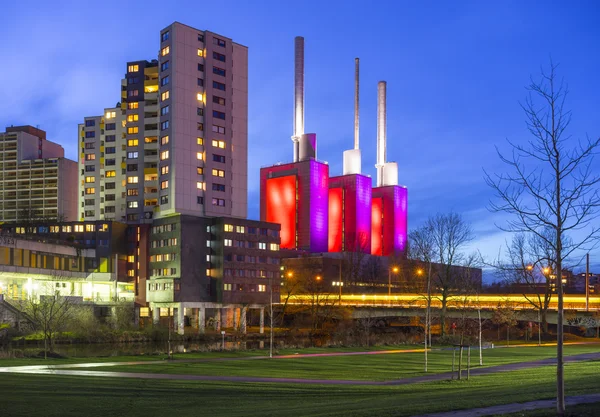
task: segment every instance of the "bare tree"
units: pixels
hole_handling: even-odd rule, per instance
[[[458,266],[471,267],[470,262],[474,258],[465,256],[463,251],[468,243],[474,238],[470,225],[458,214],[452,212],[447,214],[438,214],[428,219],[426,223],[426,227],[431,236],[433,243],[432,261],[436,264],[433,270],[433,284],[438,293],[437,297],[441,303],[440,316],[441,335],[445,335],[445,318],[449,299],[454,294],[460,293],[467,283],[464,279],[472,277],[464,275],[464,270]]]
[[[426,311],[424,333],[424,358],[425,362],[424,367],[425,372],[427,372],[428,366],[428,346],[431,347],[431,287],[433,268],[433,259],[435,255],[435,242],[433,236],[433,232],[429,224],[425,224],[419,228],[410,232],[409,237],[409,257],[423,262],[425,269],[423,273],[426,277]]]
[[[492,320],[495,324],[499,326],[506,325],[507,337],[507,345],[509,344],[510,336],[509,337],[511,327],[517,324],[517,317],[515,308],[513,304],[507,301],[499,303],[493,315]]]
[[[56,279],[43,283],[41,292],[46,294],[37,296],[32,292],[21,304],[22,310],[31,318],[35,325],[42,333],[44,340],[44,358],[47,359],[48,351],[53,349],[55,336],[67,326],[74,313],[75,305],[72,298],[66,295],[62,295],[55,285]]]
[[[526,116],[527,128],[533,137],[525,143],[509,142],[513,152],[509,155],[498,153],[501,160],[507,166],[508,174],[486,175],[486,182],[495,191],[498,201],[490,205],[493,211],[504,212],[515,216],[500,229],[512,232],[531,232],[551,246],[555,255],[554,265],[556,275],[558,303],[557,352],[557,410],[560,415],[564,412],[563,299],[562,276],[563,260],[576,250],[585,248],[599,238],[600,226],[590,223],[597,218],[600,199],[597,187],[600,177],[593,172],[593,159],[600,144],[600,138],[591,139],[575,142],[567,132],[571,119],[571,113],[565,107],[568,90],[563,81],[557,78],[557,65],[551,62],[548,72],[542,69],[540,81],[531,80],[528,97],[522,107]],[[581,235],[566,243],[565,238],[577,231]],[[545,232],[549,229],[554,232],[550,240]]]
[[[544,332],[548,332],[547,314],[552,296],[552,282],[549,278],[549,271],[553,268],[555,256],[547,242],[550,239],[542,239],[534,234],[517,233],[512,238],[511,242],[507,246],[506,262],[498,261],[495,266],[506,285],[512,288],[518,288],[526,300],[538,313],[540,323],[543,327]]]

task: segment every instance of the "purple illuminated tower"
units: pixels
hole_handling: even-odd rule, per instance
[[[398,167],[396,162],[386,162],[386,82],[381,80],[378,84],[377,147],[377,186],[372,191],[372,217],[371,254],[383,256],[398,255],[404,256],[406,252],[408,201],[407,188],[402,186],[398,185]]]
[[[329,252],[360,251],[366,253],[371,253],[371,195],[372,183],[370,178],[361,174],[361,155],[359,145],[359,58],[355,58],[355,91],[354,114],[354,148],[343,153],[343,175],[329,178],[329,229],[328,248]]]

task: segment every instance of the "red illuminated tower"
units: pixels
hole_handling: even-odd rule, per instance
[[[295,37],[295,83],[294,132],[292,139],[294,150],[294,159],[292,163],[282,164],[260,169],[260,220],[281,224],[281,247],[287,249],[295,249],[313,252],[326,252],[328,235],[328,190],[329,168],[327,164],[316,160],[316,134],[304,134],[304,38]]]

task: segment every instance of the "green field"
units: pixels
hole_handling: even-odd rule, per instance
[[[424,356],[423,352],[367,355],[308,357],[297,358],[226,361],[182,362],[127,366],[98,367],[93,370],[178,374],[213,375],[268,377],[277,377],[317,379],[372,380],[383,381],[425,375],[423,366]],[[528,347],[493,349],[484,350],[484,366],[491,366],[550,358],[555,356],[556,347]],[[437,373],[450,372],[452,368],[452,352],[448,350],[437,350],[429,353],[428,373]],[[565,355],[600,352],[600,345],[571,345],[565,347]],[[471,367],[478,367],[478,351],[472,350]],[[465,370],[467,360],[465,351],[463,361]]]
[[[166,380],[0,373],[0,408],[2,416],[149,416],[175,414],[179,417],[193,416],[404,416],[553,398],[555,394],[555,366],[545,367],[470,377],[470,381],[441,381],[393,386],[379,386]],[[164,361],[158,364],[128,365],[97,367],[92,370],[182,374],[362,380],[388,380],[422,375],[423,352],[413,352],[334,356],[295,357],[282,359],[247,359],[259,355],[264,355],[264,351],[180,353],[175,359],[196,361]],[[569,364],[565,366],[567,395],[599,392],[600,360]],[[490,349],[484,351],[485,366],[528,361],[552,357],[555,353],[555,346]],[[430,352],[430,371],[445,372],[450,371],[452,352],[447,350]],[[0,365],[66,364],[84,361],[72,359],[60,360],[19,359],[15,360],[0,360]],[[320,348],[307,350],[289,349],[278,353],[284,355],[312,353],[355,352],[359,349]],[[161,360],[161,356],[86,358],[86,362]],[[570,345],[565,347],[565,355],[600,352],[600,345]],[[478,351],[472,352],[472,365],[478,363]],[[593,410],[598,405],[585,405],[583,411]],[[534,416],[552,414],[522,414]]]
[[[13,416],[151,416],[175,414],[179,417],[198,416],[407,416],[429,412],[435,412],[553,398],[555,368],[550,366],[531,370],[517,371],[477,377],[467,381],[445,381],[399,386],[362,386],[298,385],[290,384],[169,381],[161,380],[3,374],[0,378],[0,407],[2,415]],[[597,392],[600,361],[566,365],[566,388],[569,395]]]

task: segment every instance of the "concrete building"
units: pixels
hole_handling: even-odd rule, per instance
[[[258,310],[260,322],[264,324],[264,308],[273,296],[273,302],[279,302],[280,276],[279,225],[237,218],[211,218],[181,215],[175,215],[154,220],[150,242],[150,278],[147,283],[147,298],[155,323],[163,316],[174,315],[177,328],[181,334],[187,324],[199,332],[203,332],[210,316],[215,327],[235,327],[245,332],[246,314],[248,309]]]
[[[176,22],[161,31],[159,60],[160,68],[160,86],[159,191],[160,217],[177,213],[210,217],[227,216],[243,218],[247,217],[247,156],[248,54],[247,48],[224,36],[190,27]]]
[[[79,204],[79,221],[108,220],[126,221],[125,183],[126,173],[123,166],[126,158],[125,139],[125,112],[119,107],[105,108],[102,116],[85,117],[84,124],[78,124],[80,149],[80,164],[79,177],[80,181]]]
[[[52,222],[22,225],[16,224],[6,224],[1,226],[0,249],[0,292],[5,299],[17,301],[57,293],[71,297],[82,302],[88,301],[100,304],[108,304],[118,302],[134,302],[134,280],[128,276],[126,265],[127,260],[126,233],[128,227],[120,222]]]
[[[136,223],[151,222],[158,207],[158,103],[159,98],[158,93],[158,60],[144,61],[127,62],[127,74],[123,81],[122,106],[125,112],[125,126],[123,146],[126,151],[126,158],[122,166],[126,172],[126,221]]]
[[[59,144],[46,140],[46,132],[31,126],[6,127],[6,132],[0,133],[0,221],[18,221],[45,218],[74,220],[77,216],[77,162],[64,158],[64,149]]]
[[[121,101],[115,108],[105,108],[102,116],[86,117],[83,124],[79,125],[81,147],[80,158],[80,180],[81,188],[79,200],[80,220],[112,220],[134,222],[149,222],[153,217],[158,200],[158,61],[129,61],[122,85]]]

